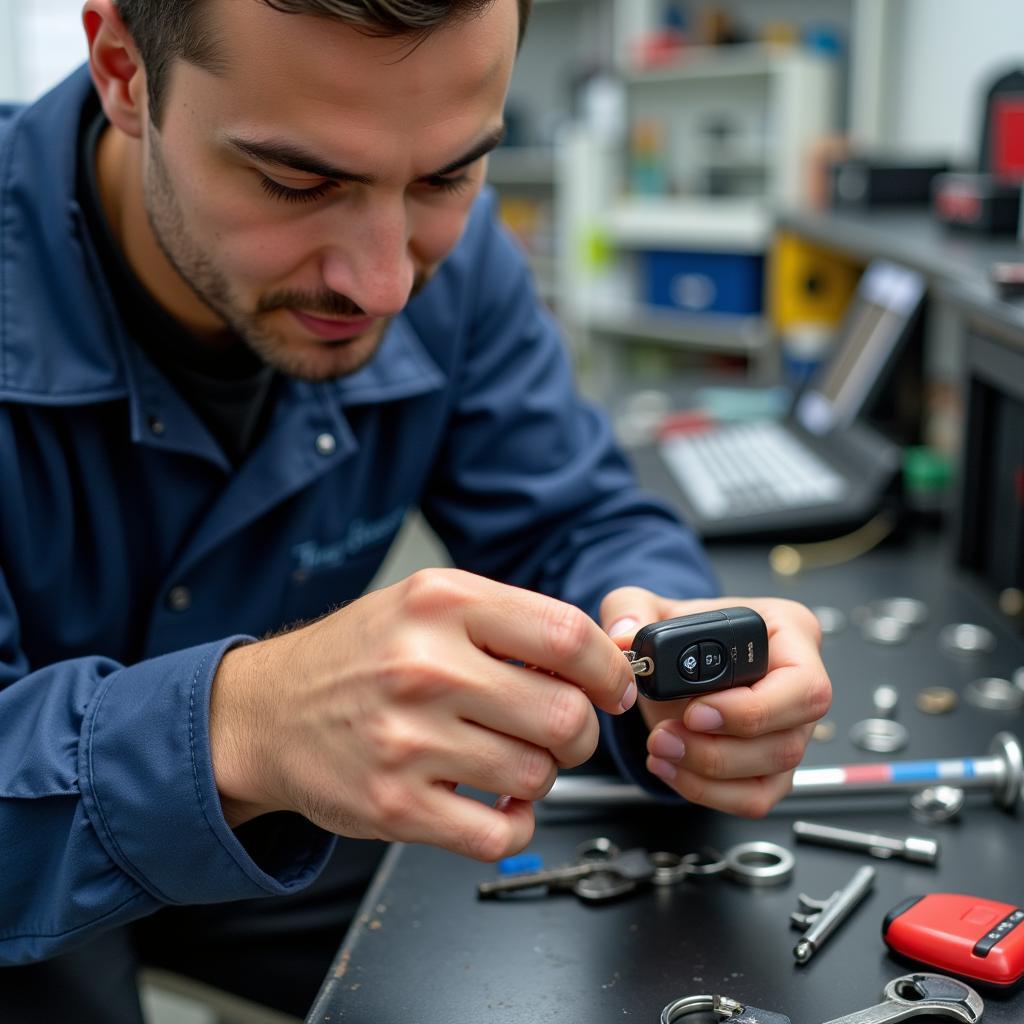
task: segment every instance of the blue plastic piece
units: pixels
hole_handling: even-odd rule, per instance
[[[531,853],[522,853],[502,859],[498,862],[497,867],[499,874],[506,875],[526,873],[541,870],[543,866],[543,859],[540,855]]]

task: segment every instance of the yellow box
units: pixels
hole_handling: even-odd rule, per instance
[[[769,281],[769,310],[773,325],[780,333],[796,325],[809,324],[836,325],[841,320],[859,279],[861,267],[830,251],[789,232],[780,232],[775,237],[770,254]]]

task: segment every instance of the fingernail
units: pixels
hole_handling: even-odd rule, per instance
[[[637,699],[637,688],[635,682],[631,681],[628,684],[621,702],[621,710],[624,712],[629,711],[634,705]]]
[[[639,623],[636,619],[629,617],[624,617],[617,620],[608,628],[607,632],[609,636],[615,636],[625,634],[634,634],[639,628]]]
[[[690,708],[686,718],[686,726],[695,732],[710,731],[721,727],[724,723],[724,719],[720,712],[710,705],[699,704]]]
[[[655,731],[650,740],[648,749],[650,753],[656,757],[672,762],[680,761],[685,752],[685,744],[677,735],[663,728]]]
[[[648,770],[663,781],[670,784],[674,781],[677,773],[677,769],[675,765],[656,757],[648,757],[647,762]]]

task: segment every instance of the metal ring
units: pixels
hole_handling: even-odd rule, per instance
[[[583,841],[575,847],[574,860],[579,862],[602,861],[617,858],[621,852],[620,848],[610,838],[602,836]]]
[[[939,642],[941,647],[948,652],[957,655],[971,656],[992,651],[996,645],[995,635],[985,627],[970,623],[953,623],[943,628],[939,635]]]
[[[654,851],[649,854],[649,858],[654,865],[654,873],[651,879],[652,884],[660,886],[673,885],[685,878],[688,873],[688,866],[681,855],[667,851]]]
[[[987,710],[1010,711],[1019,709],[1024,702],[1024,693],[1007,679],[996,677],[983,677],[970,682],[965,691],[965,699],[975,706]]]
[[[905,726],[893,720],[876,718],[871,718],[857,722],[850,730],[850,739],[856,746],[874,753],[890,753],[905,748],[909,739],[909,733]]]
[[[705,848],[698,852],[690,853],[681,858],[681,864],[685,866],[686,874],[694,876],[706,876],[717,875],[725,871],[727,865],[724,855],[712,848]]]
[[[829,606],[815,606],[812,611],[818,621],[822,634],[827,635],[834,635],[846,628],[846,615],[839,609]]]
[[[734,845],[727,850],[725,856],[727,874],[736,881],[749,886],[764,886],[780,884],[788,880],[792,875],[795,864],[795,857],[791,851],[775,843],[763,841],[753,841]]]
[[[910,635],[910,627],[907,622],[893,616],[873,616],[868,618],[862,623],[861,630],[865,639],[878,644],[887,645],[893,645],[905,642]]]
[[[660,1020],[661,1024],[672,1024],[691,1014],[712,1012],[721,1017],[728,1019],[743,1010],[743,1005],[729,998],[716,995],[697,995],[678,999],[665,1006],[662,1011]]]
[[[923,601],[914,598],[900,597],[893,597],[871,601],[868,606],[871,615],[876,618],[889,617],[903,622],[909,626],[923,625],[928,619],[928,607]]]

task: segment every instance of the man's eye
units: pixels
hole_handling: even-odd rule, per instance
[[[322,198],[338,186],[338,182],[328,180],[308,189],[298,189],[287,187],[268,177],[260,175],[260,184],[264,191],[273,198],[289,202],[312,202]]]
[[[455,194],[460,192],[470,184],[471,180],[469,174],[464,174],[454,177],[432,177],[427,179],[427,183],[430,187],[435,188],[448,193]]]

